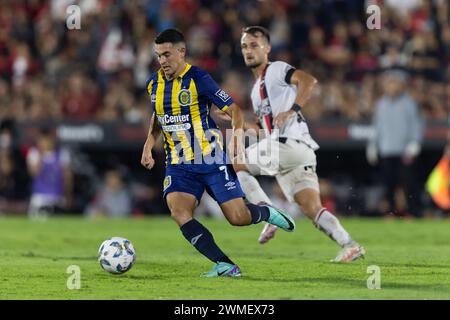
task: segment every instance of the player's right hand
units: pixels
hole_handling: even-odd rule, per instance
[[[273,120],[274,125],[280,129],[284,127],[288,120],[294,117],[295,117],[296,113],[292,110],[290,110],[288,111],[279,113]]]
[[[146,150],[148,149],[144,148],[141,159],[141,164],[146,168],[150,170],[151,170],[155,163],[155,161],[152,156],[151,150]]]
[[[213,108],[211,112],[213,116],[222,121],[228,122],[232,120],[231,116],[225,112],[222,111],[217,108]]]

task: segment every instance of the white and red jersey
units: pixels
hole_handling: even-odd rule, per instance
[[[273,138],[284,137],[299,140],[303,142],[315,150],[319,148],[318,144],[310,137],[308,126],[304,121],[299,122],[296,117],[291,118],[279,131],[279,135],[275,137],[273,123],[273,118],[282,112],[288,111],[292,106],[295,101],[297,94],[297,86],[286,83],[286,76],[289,71],[296,69],[292,66],[282,61],[270,62],[265,71],[256,81],[252,89],[251,96],[254,111],[258,116],[261,125],[264,129],[267,135],[271,135]],[[263,74],[265,86],[262,83]]]

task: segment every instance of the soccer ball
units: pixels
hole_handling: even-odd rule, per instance
[[[136,258],[136,253],[132,244],[129,240],[121,237],[112,237],[112,238],[105,240],[100,246],[98,253],[98,260],[102,268],[107,271],[114,274],[121,274],[131,269],[135,262]]]

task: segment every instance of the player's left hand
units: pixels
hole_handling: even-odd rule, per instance
[[[152,149],[147,147],[145,144],[141,158],[141,165],[142,165],[149,170],[151,170],[153,167],[155,163],[155,161],[152,156]]]
[[[283,112],[282,112],[277,115],[274,119],[273,122],[275,126],[281,129],[286,124],[288,120],[296,116],[297,115],[295,111],[291,110]]]

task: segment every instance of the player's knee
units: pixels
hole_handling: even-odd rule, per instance
[[[299,204],[302,211],[306,216],[312,219],[313,219],[318,212],[319,212],[322,207],[322,204],[320,199],[320,195],[317,191],[313,191],[308,189],[297,193],[294,195],[295,201]]]
[[[248,225],[248,222],[246,220],[239,216],[232,216],[228,218],[229,223],[234,226],[244,226]]]
[[[192,212],[189,210],[184,208],[178,207],[174,207],[176,208],[171,208],[171,218],[177,222],[177,224],[181,226],[182,225],[192,219]]]
[[[231,212],[231,213],[227,215],[227,219],[231,225],[236,226],[245,226],[250,224],[251,223],[251,219],[247,211],[247,210],[240,209],[236,209]]]
[[[306,201],[300,205],[302,212],[309,217],[312,218],[319,212],[322,207],[321,203],[316,201],[310,200],[308,200]]]

